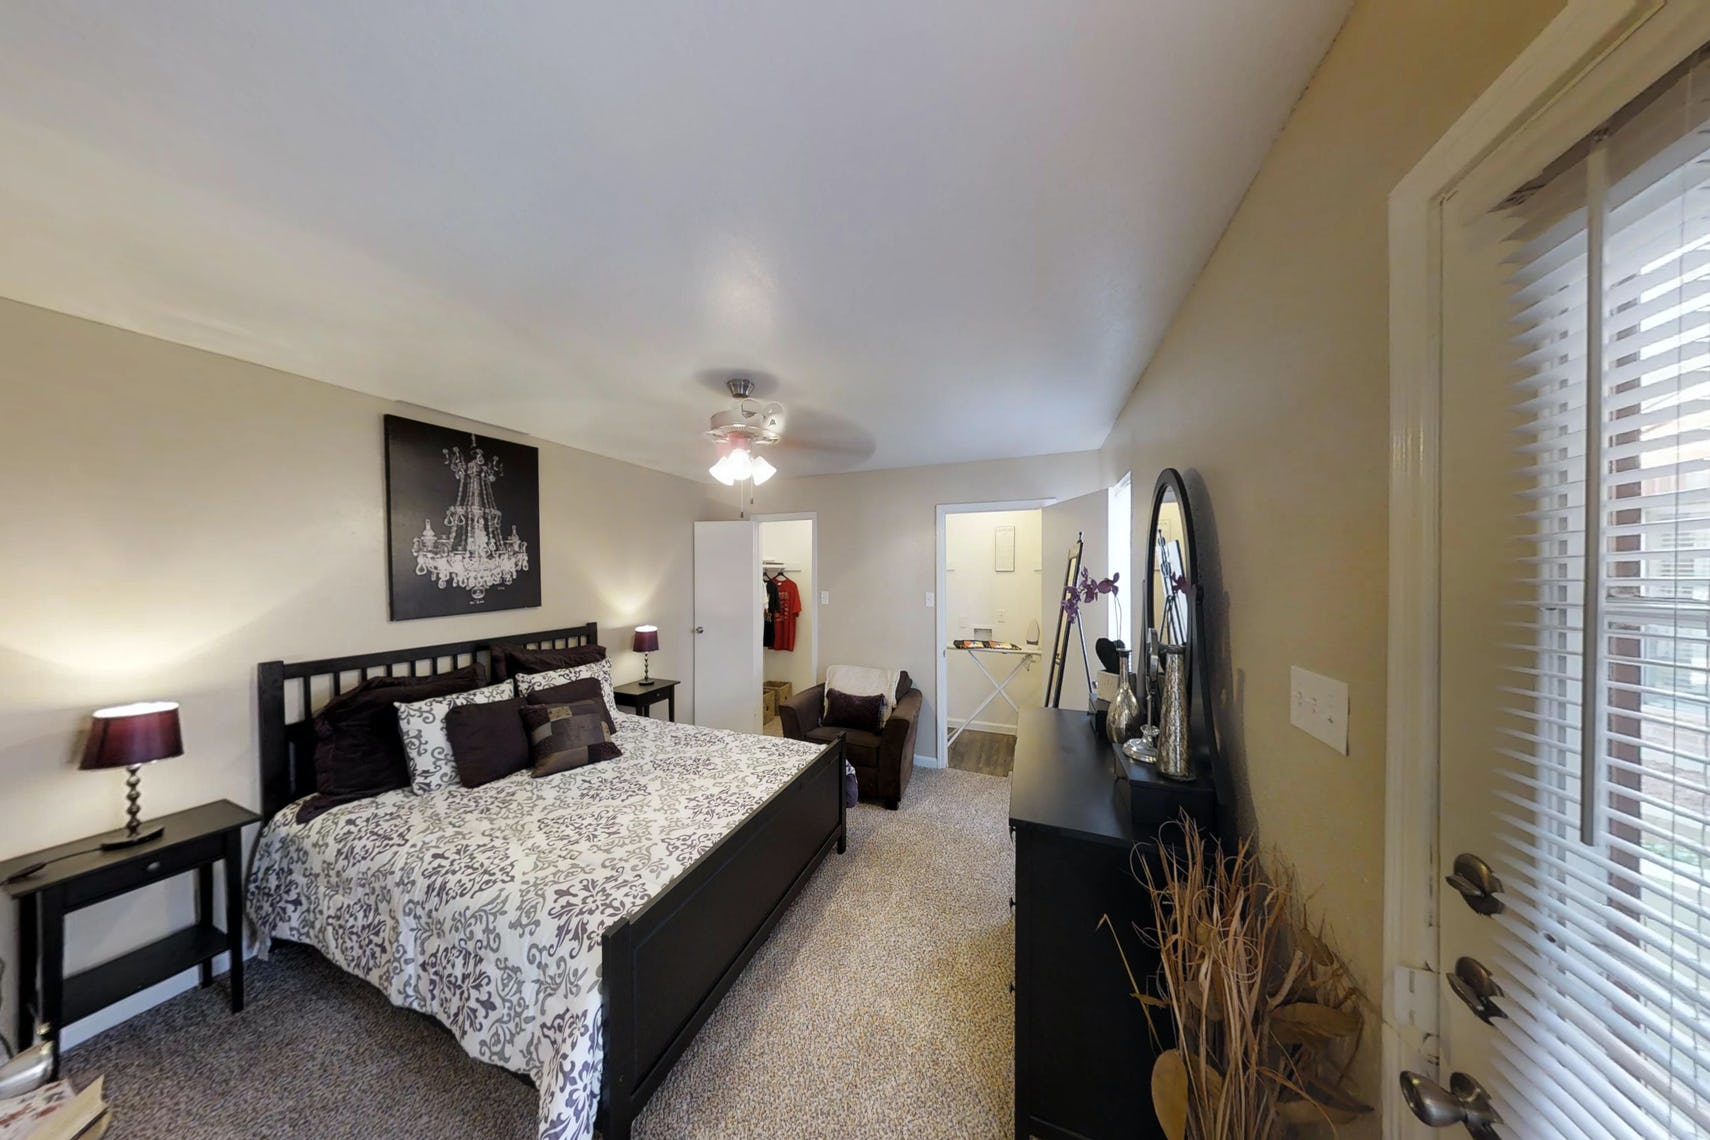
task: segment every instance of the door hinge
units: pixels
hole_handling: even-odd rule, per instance
[[[1440,1031],[1440,990],[1442,983],[1439,974],[1433,970],[1402,966],[1395,969],[1391,976],[1390,1010],[1394,1028],[1402,1048],[1405,1067],[1433,1074],[1437,1071],[1441,1060]]]

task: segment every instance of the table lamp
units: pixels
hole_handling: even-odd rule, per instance
[[[109,850],[131,847],[160,837],[164,829],[158,826],[144,833],[140,825],[140,769],[143,764],[183,754],[177,702],[144,702],[96,710],[80,769],[89,770],[123,767],[127,770],[127,822],[124,836],[104,842],[101,848]]]
[[[659,646],[657,627],[653,625],[642,625],[634,629],[632,649],[644,655],[644,677],[641,684],[648,687],[654,683],[650,677],[650,653],[658,650]]]

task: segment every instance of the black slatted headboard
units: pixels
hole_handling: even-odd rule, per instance
[[[259,753],[263,818],[269,818],[280,809],[315,790],[314,741],[309,726],[315,712],[330,699],[363,680],[377,675],[428,676],[455,670],[477,660],[487,663],[493,646],[541,649],[598,643],[597,625],[591,622],[580,626],[487,639],[390,650],[303,662],[262,662],[258,667]]]

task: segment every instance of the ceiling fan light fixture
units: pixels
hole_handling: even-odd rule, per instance
[[[763,484],[776,473],[776,469],[764,457],[756,456],[752,460],[750,477],[756,486]]]

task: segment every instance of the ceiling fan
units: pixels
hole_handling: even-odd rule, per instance
[[[707,435],[719,443],[719,458],[709,469],[709,473],[722,484],[731,486],[743,481],[750,481],[757,486],[764,483],[776,473],[776,468],[754,449],[782,441],[784,426],[784,407],[777,402],[761,403],[753,398],[754,382],[748,377],[731,377],[725,384],[735,402],[731,409],[712,415]]]

